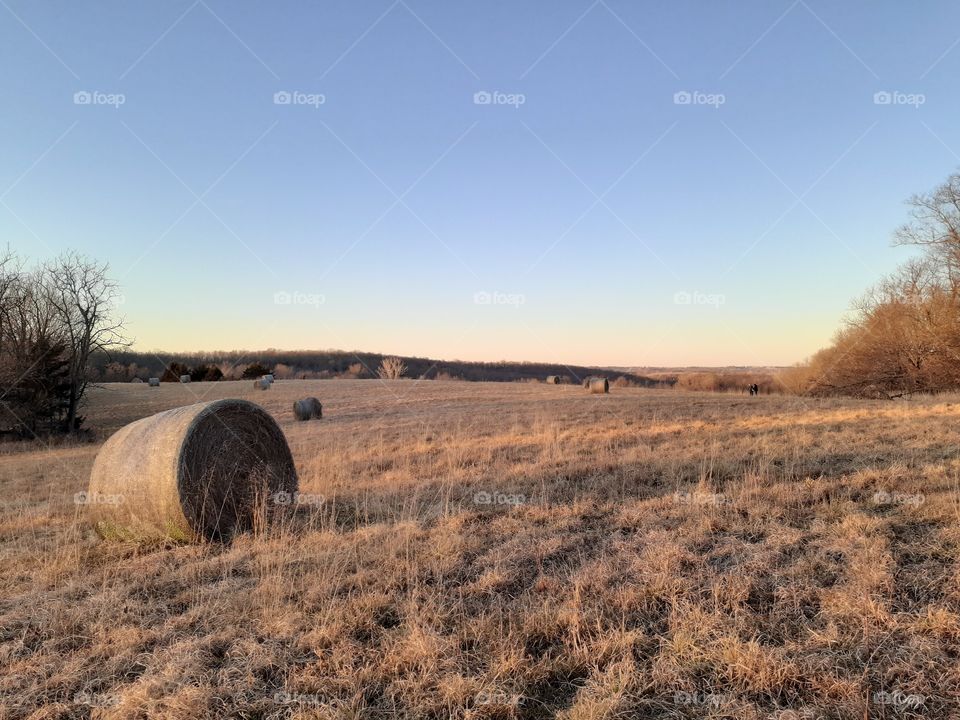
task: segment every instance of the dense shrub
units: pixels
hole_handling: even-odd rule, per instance
[[[177,362],[171,362],[164,370],[160,378],[161,382],[179,382],[182,375],[190,375],[190,369],[184,364]]]
[[[263,375],[270,374],[270,369],[262,364],[258,362],[249,365],[245,368],[242,374],[242,379],[254,379],[262,377]]]

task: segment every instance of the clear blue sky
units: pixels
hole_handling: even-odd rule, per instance
[[[0,230],[5,243],[38,261],[71,247],[109,262],[124,288],[123,312],[139,349],[344,348],[458,359],[521,359],[616,365],[789,364],[827,343],[853,298],[910,254],[890,245],[890,234],[906,217],[905,198],[933,187],[960,165],[960,5],[954,2],[628,2],[624,0],[472,3],[431,0],[266,3],[189,0],[155,3],[1,0],[0,10]],[[888,104],[874,102],[877,92],[900,93]],[[274,102],[281,92],[300,93],[288,104]],[[474,102],[481,92],[498,93],[490,103]]]

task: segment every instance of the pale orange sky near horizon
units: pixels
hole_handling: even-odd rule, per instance
[[[556,320],[538,325],[536,318],[523,319],[524,308],[499,308],[506,314],[491,318],[470,318],[461,326],[450,324],[430,326],[414,321],[347,323],[322,315],[322,308],[298,313],[281,323],[245,323],[227,315],[213,322],[166,322],[158,316],[148,324],[131,319],[127,326],[136,340],[134,349],[143,352],[154,350],[177,352],[280,349],[285,350],[350,350],[446,360],[483,361],[530,361],[592,366],[657,367],[710,366],[787,366],[803,360],[828,343],[840,320],[824,318],[817,325],[804,318],[758,321],[758,317],[723,317],[724,309],[689,308],[694,314],[684,326],[655,320],[629,325],[625,318],[613,317],[602,321],[570,323],[568,328]],[[127,301],[124,311],[136,309],[133,301]]]

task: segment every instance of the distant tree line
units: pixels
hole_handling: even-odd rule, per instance
[[[111,350],[125,345],[121,322],[116,316],[119,294],[117,285],[109,278],[107,266],[75,253],[68,253],[46,264],[28,270],[16,255],[8,251],[0,256],[0,433],[28,437],[57,432],[76,432],[84,421],[79,412],[90,378],[91,357],[106,356]]]
[[[333,351],[288,351],[276,350],[180,353],[158,352],[136,352],[126,348],[107,354],[99,355],[93,360],[96,379],[106,382],[119,382],[156,377],[179,380],[180,374],[190,374],[193,380],[216,379],[212,377],[199,378],[196,374],[200,368],[215,368],[220,371],[222,379],[235,380],[271,373],[279,379],[371,379],[381,377],[403,377],[436,380],[488,381],[505,382],[542,380],[549,375],[565,376],[569,382],[579,383],[584,377],[606,373],[612,380],[619,376],[624,378],[623,382],[638,387],[667,387],[671,384],[628,372],[604,372],[595,368],[544,363],[443,361],[414,357],[403,357],[365,352]]]
[[[832,345],[783,375],[784,382],[795,392],[816,395],[840,394],[864,397],[894,398],[921,392],[938,392],[960,388],[960,174],[954,174],[932,192],[910,198],[911,219],[895,233],[895,244],[920,248],[921,253],[871,289],[854,304],[850,317],[835,337]]]
[[[217,381],[222,379],[224,375],[222,371],[219,367],[202,363],[192,368],[182,363],[177,362],[173,362],[165,368],[159,379],[162,382],[180,382],[181,376],[189,376],[193,382],[213,381]]]

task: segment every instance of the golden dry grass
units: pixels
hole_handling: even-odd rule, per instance
[[[396,381],[284,381],[261,393],[242,383],[108,387],[92,391],[88,417],[102,438],[135,417],[202,399],[245,397],[261,403],[282,423],[297,462],[304,502],[288,525],[223,546],[131,545],[100,542],[91,531],[73,494],[84,489],[97,445],[5,445],[0,456],[0,717],[605,718],[944,718],[960,716],[960,601],[958,495],[959,398],[945,397],[890,403],[736,396],[613,388],[609,396],[589,395],[579,387]],[[324,401],[323,421],[295,423],[291,401],[312,394]]]

